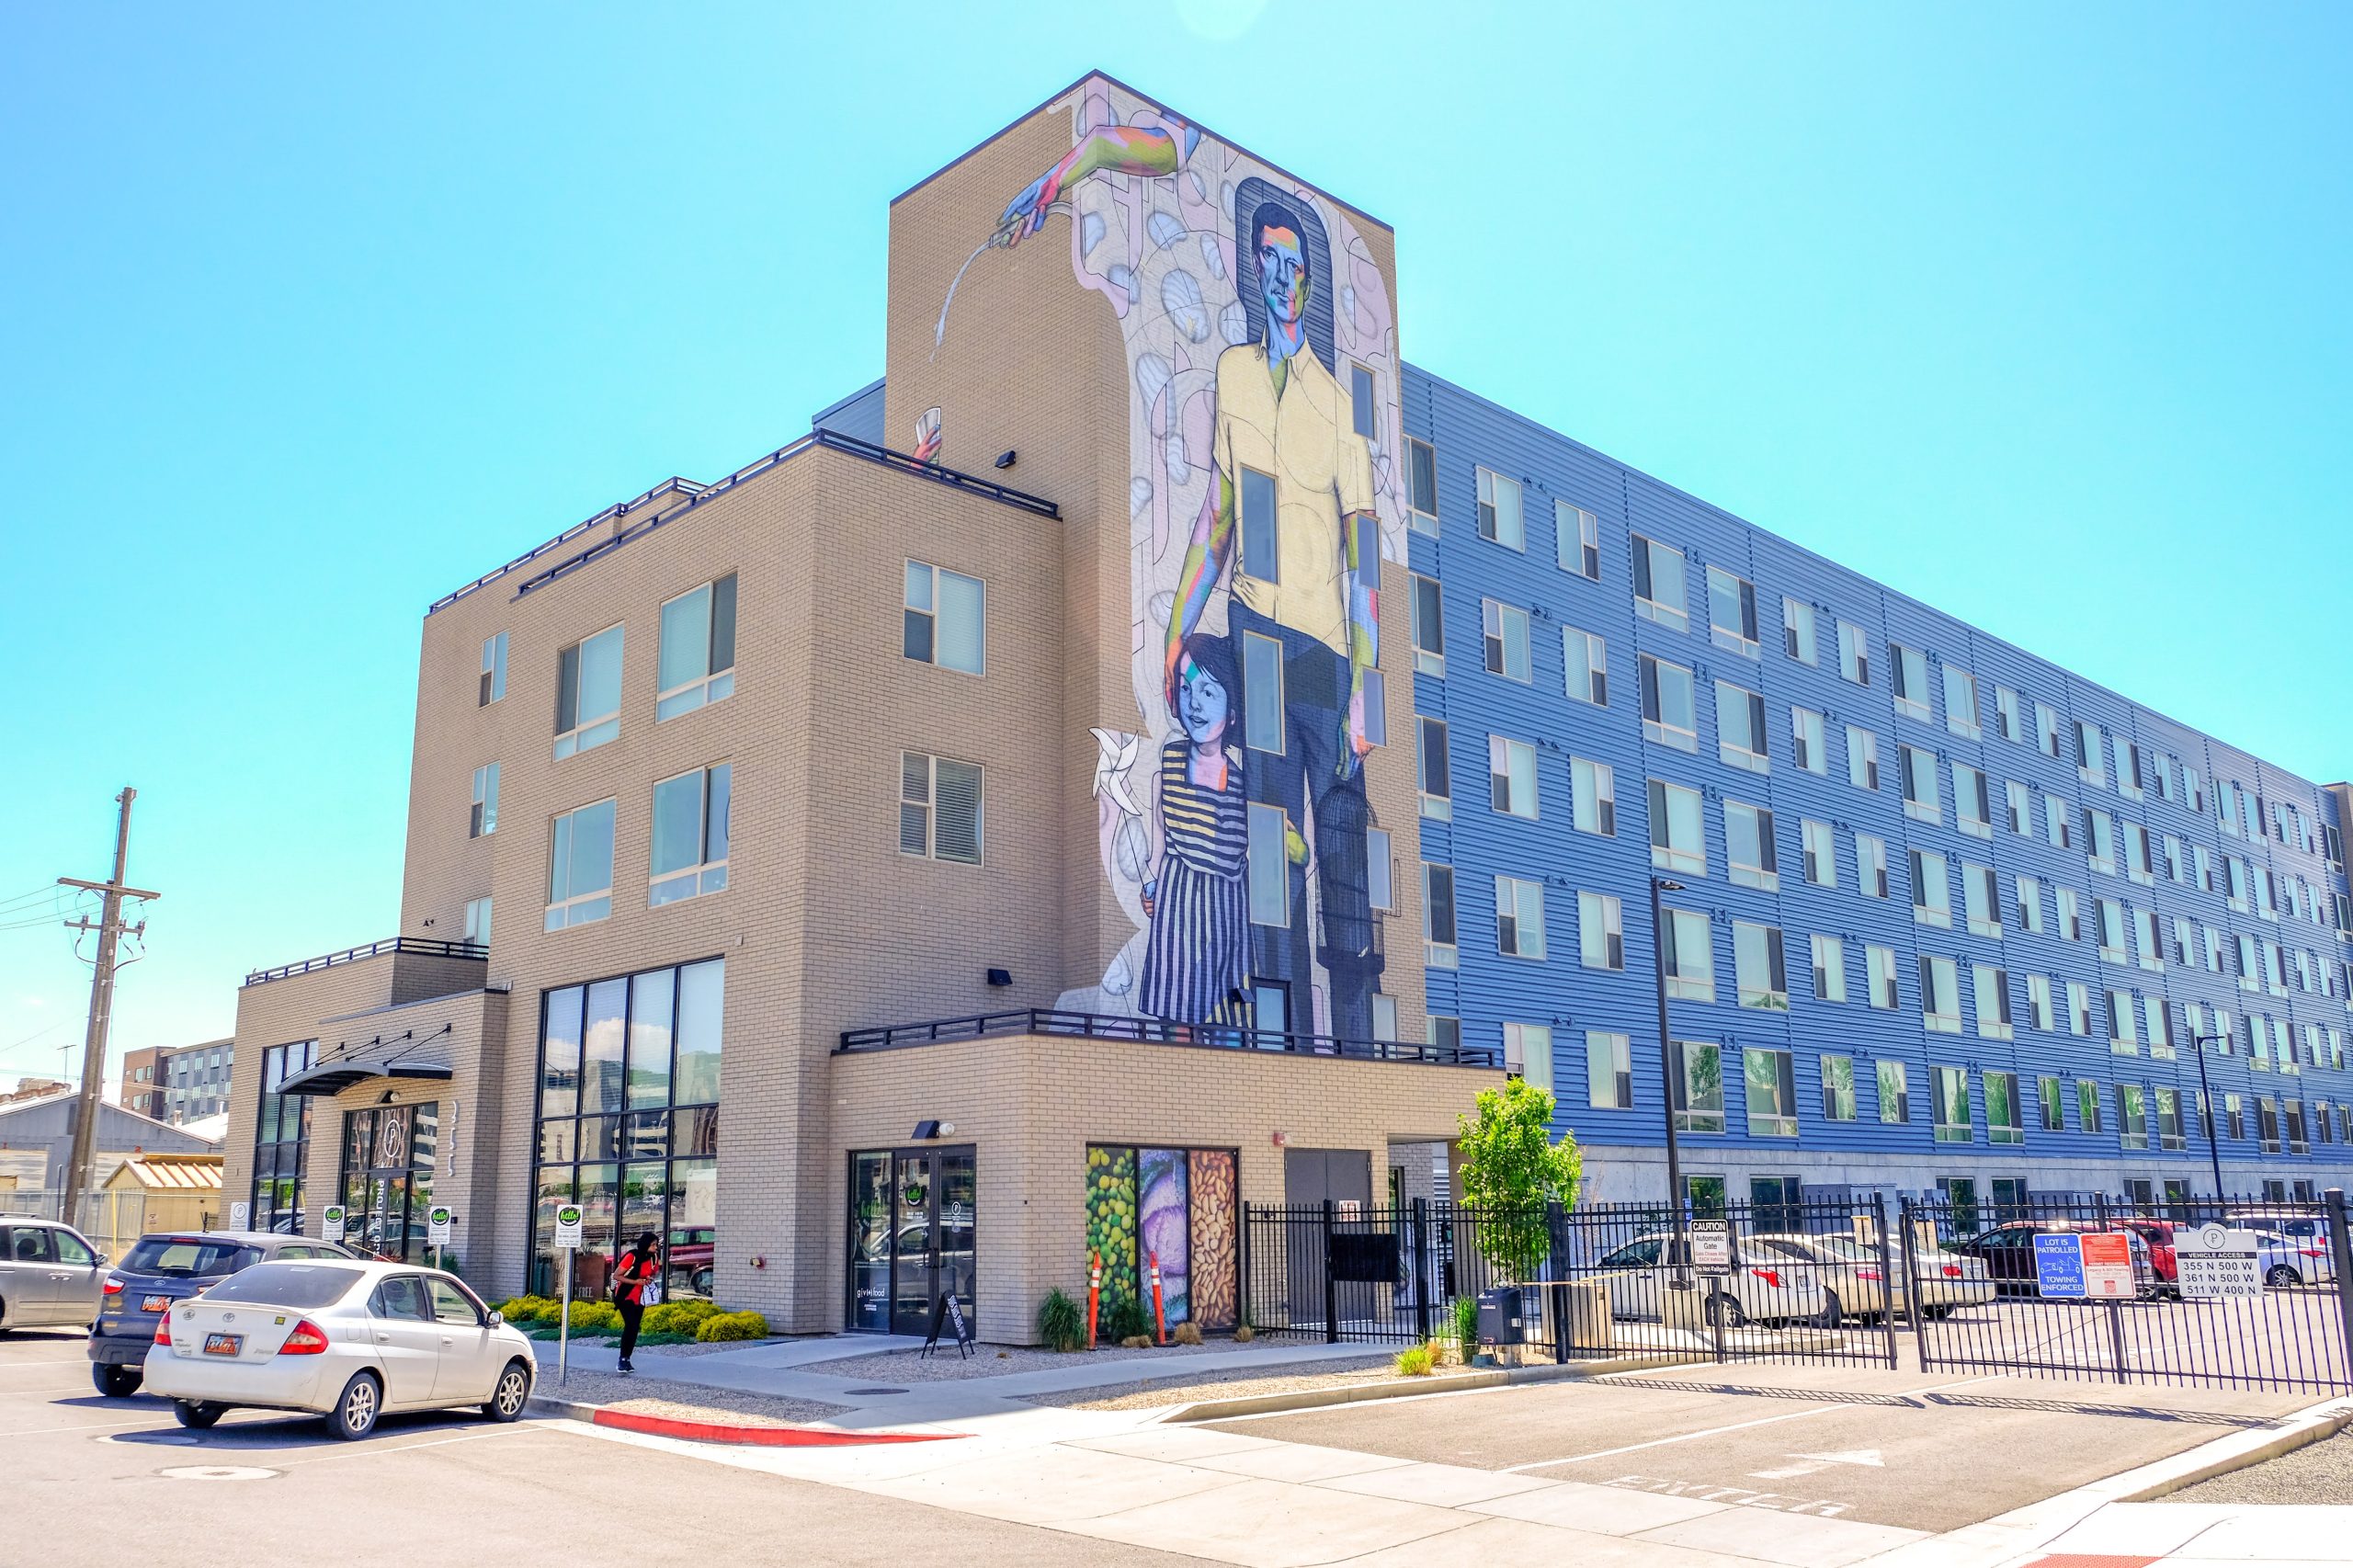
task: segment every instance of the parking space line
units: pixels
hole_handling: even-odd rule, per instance
[[[1790,1421],[1832,1412],[1857,1409],[1849,1403],[1833,1403],[1663,1437],[1631,1445],[1506,1467],[1498,1473],[1517,1473],[1638,1451],[1764,1426]],[[1923,1394],[1997,1380],[1992,1377],[1973,1377],[1908,1392]]]
[[[536,1426],[517,1424],[501,1426],[494,1430],[465,1433],[457,1436],[394,1447],[373,1447],[358,1446],[285,1461],[281,1468],[354,1457],[382,1456],[499,1437],[510,1437],[540,1430]]]
[[[112,1421],[31,1429],[20,1431],[0,1431],[0,1440],[42,1435],[99,1429],[115,1426],[138,1426],[154,1418],[151,1415],[143,1415],[121,1418]]]

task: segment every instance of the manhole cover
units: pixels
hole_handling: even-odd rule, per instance
[[[157,1472],[165,1478],[195,1481],[231,1482],[256,1481],[274,1477],[281,1472],[267,1468],[231,1466],[193,1466],[166,1468]]]
[[[846,1391],[849,1395],[886,1395],[900,1394],[909,1392],[905,1389],[891,1387],[868,1387],[866,1388],[856,1388]]]

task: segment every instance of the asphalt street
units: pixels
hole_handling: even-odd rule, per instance
[[[711,1568],[782,1564],[1172,1564],[1197,1561],[706,1461],[529,1419],[501,1427],[473,1416],[388,1417],[370,1439],[347,1444],[327,1437],[316,1422],[236,1412],[207,1434],[183,1431],[159,1399],[104,1400],[93,1392],[80,1335],[30,1331],[0,1339],[0,1568],[210,1568],[229,1562],[277,1568],[413,1568],[420,1562],[493,1562],[503,1568],[576,1568],[584,1562]]]

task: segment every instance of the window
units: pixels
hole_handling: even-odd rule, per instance
[[[1620,900],[1613,896],[1588,892],[1578,892],[1578,915],[1581,966],[1589,969],[1617,971],[1624,970],[1624,944]]]
[[[2149,1040],[2151,1057],[2158,1059],[2174,1059],[2176,1054],[2170,1015],[2165,998],[2154,995],[2143,995],[2143,1022]]]
[[[2016,895],[2019,911],[2021,926],[2029,934],[2043,935],[2046,929],[2040,879],[2020,873],[2016,879]]]
[[[1897,712],[1901,715],[1925,722],[1931,718],[1930,696],[1926,655],[1919,650],[1891,642],[1890,647],[1893,690]]]
[[[1521,487],[1518,482],[1482,467],[1476,470],[1477,494],[1477,529],[1481,538],[1516,550],[1524,550],[1524,528]]]
[[[1434,450],[1428,443],[1410,437],[1406,442],[1411,524],[1415,530],[1433,535],[1438,533],[1436,467]]]
[[[1372,1022],[1373,1037],[1376,1040],[1394,1041],[1399,1039],[1396,996],[1376,993],[1372,998]]]
[[[1721,757],[1726,764],[1757,772],[1766,772],[1769,766],[1765,702],[1762,696],[1719,679],[1715,686]]]
[[[2066,941],[2080,941],[2083,936],[2079,896],[2075,889],[2061,885],[2056,890],[2059,932],[2060,938]]]
[[[1372,909],[1385,911],[1395,910],[1392,838],[1388,829],[1367,827],[1366,832],[1367,842],[1368,903]]]
[[[1277,524],[1276,484],[1272,476],[1245,466],[1241,471],[1240,498],[1241,572],[1245,575],[1272,583],[1280,582],[1279,537]]]
[[[2117,1087],[2118,1122],[2121,1147],[2127,1150],[2147,1150],[2149,1143],[2146,1092],[2141,1085],[2120,1084]]]
[[[1691,753],[1697,749],[1696,710],[1692,673],[1688,667],[1643,654],[1638,660],[1645,739]]]
[[[1614,770],[1609,765],[1573,756],[1571,760],[1573,825],[1578,831],[1604,835],[1615,835]]]
[[[491,941],[492,898],[486,895],[466,902],[463,913],[462,939],[469,944],[487,947]]]
[[[2002,934],[2002,924],[1994,870],[1990,867],[1964,862],[1961,869],[1961,878],[1964,893],[1964,910],[1968,929],[1974,935],[1997,937]]]
[[[1593,1108],[1631,1108],[1633,1105],[1630,1037],[1622,1032],[1587,1031],[1586,1036],[1589,1107]]]
[[[1376,667],[1360,670],[1361,699],[1365,744],[1370,746],[1386,746],[1388,743],[1385,673]]]
[[[1973,740],[1983,738],[1978,683],[1974,675],[1948,662],[1942,668],[1947,728],[1951,733]]]
[[[1246,870],[1248,915],[1252,924],[1285,927],[1289,926],[1289,883],[1288,822],[1283,807],[1253,802],[1248,808],[1246,824]]]
[[[2278,1101],[2270,1096],[2261,1096],[2256,1099],[2257,1134],[2263,1153],[2274,1154],[2283,1153],[2280,1135],[2280,1120]]]
[[[2103,1108],[2097,1083],[2087,1079],[2078,1079],[2075,1084],[2079,1129],[2083,1133],[2096,1135],[2103,1131]]]
[[[1630,535],[1636,615],[1677,631],[1688,630],[1688,597],[1682,551],[1638,534]]]
[[[2057,759],[2061,756],[2060,723],[2056,710],[2052,706],[2039,701],[2034,705],[2038,748],[2046,755]]]
[[[1597,582],[1599,578],[1598,518],[1595,514],[1561,500],[1554,501],[1557,561],[1562,569]]]
[[[1423,862],[1423,899],[1425,920],[1426,962],[1430,967],[1452,969],[1457,967],[1458,945],[1453,868],[1449,865]]]
[[[576,1202],[585,1213],[580,1290],[590,1298],[602,1294],[611,1262],[633,1235],[649,1231],[668,1243],[666,1291],[671,1299],[708,1296],[716,1199],[722,1038],[723,960],[715,959],[551,990],[542,994],[537,1097],[537,1143],[529,1289],[543,1295],[556,1290],[561,1260],[552,1243],[557,1206]]]
[[[1899,1061],[1881,1060],[1875,1064],[1880,1121],[1889,1124],[1908,1122],[1908,1064]]]
[[[1245,632],[1242,638],[1244,696],[1244,725],[1245,743],[1252,749],[1281,755],[1285,749],[1283,672],[1281,645],[1278,640],[1254,632]]]
[[[1441,678],[1446,675],[1442,618],[1442,591],[1440,583],[1435,578],[1415,574],[1412,577],[1411,626],[1416,673]]]
[[[1946,858],[1939,851],[1909,850],[1909,867],[1912,888],[1913,913],[1915,923],[1945,927],[1951,925],[1949,874]]]
[[[1523,609],[1485,599],[1483,603],[1483,621],[1485,667],[1487,671],[1524,684],[1531,679],[1530,674],[1528,613]]]
[[[2063,1086],[2062,1079],[2055,1075],[2040,1075],[2037,1080],[2040,1122],[2042,1131],[2056,1132],[2064,1131]]]
[[[1861,628],[1841,619],[1836,627],[1842,676],[1850,683],[1864,687],[1870,685],[1870,665],[1867,638]]]
[[[1451,819],[1450,787],[1447,724],[1442,721],[1425,717],[1417,720],[1417,762],[1421,815],[1441,820]]]
[[[1824,1119],[1834,1121],[1853,1121],[1858,1119],[1853,1058],[1843,1054],[1823,1054],[1819,1059],[1822,1085],[1822,1113]]]
[[[2009,832],[2016,835],[2026,836],[2031,834],[2031,790],[2024,781],[2008,780],[2005,786],[2006,824]]]
[[[2086,783],[2100,784],[2105,782],[2102,733],[2097,725],[2079,719],[2073,723],[2075,756],[2080,778]]]
[[[1805,881],[1812,885],[1833,888],[1839,884],[1833,827],[1829,823],[1804,818],[1802,822],[1802,840]]]
[[[1711,1042],[1676,1040],[1669,1042],[1674,1092],[1673,1112],[1678,1132],[1720,1133],[1724,1131],[1724,1109],[1720,1046]]]
[[[1867,1001],[1869,1006],[1878,1010],[1894,1010],[1899,1005],[1896,977],[1896,955],[1892,948],[1877,944],[1866,944]]]
[[[2143,800],[2144,773],[2143,767],[2145,755],[2140,745],[2119,735],[2114,740],[2118,791],[2130,799]]]
[[[301,1233],[305,1223],[305,1174],[312,1125],[312,1096],[281,1093],[285,1080],[314,1064],[318,1051],[315,1040],[267,1047],[261,1053],[260,1088],[254,1158],[250,1224],[256,1230]]]
[[[1806,709],[1792,707],[1791,713],[1794,761],[1800,768],[1818,775],[1826,774],[1827,766],[1824,718],[1820,712]]]
[[[1931,1066],[1934,1140],[1938,1142],[1967,1142],[1972,1139],[1972,1125],[1967,1069],[1955,1067]]]
[[[2117,849],[2114,820],[2106,810],[2096,807],[2086,807],[2085,814],[2088,863],[2093,870],[2111,874],[2117,870]]]
[[[602,920],[610,915],[615,801],[608,800],[555,816],[551,825],[549,884],[544,929],[551,932]]]
[[[1570,699],[1604,707],[1608,705],[1607,646],[1604,638],[1574,628],[1563,629],[1565,691]]]
[[[1973,1002],[1977,1017],[1977,1033],[1981,1038],[2005,1040],[2013,1039],[2013,1026],[2006,970],[1998,966],[1978,964],[1972,966]]]
[[[1777,892],[1779,887],[1778,866],[1771,811],[1744,803],[1726,801],[1724,808],[1730,880],[1740,884]]]
[[[1850,784],[1859,789],[1874,791],[1879,789],[1879,767],[1875,735],[1871,731],[1849,724],[1846,729],[1848,770]]]
[[[331,1196],[347,1207],[348,1233],[365,1237],[370,1249],[392,1260],[424,1262],[427,1256],[427,1221],[442,1112],[438,1102],[376,1106],[345,1112],[340,1176]],[[425,1316],[426,1286],[438,1286],[472,1324],[473,1305],[444,1282],[411,1275],[387,1277],[380,1286],[375,1315],[388,1315],[383,1297],[404,1296],[404,1316]],[[309,1248],[279,1254],[279,1257],[303,1256]]]
[[[983,773],[978,765],[915,753],[903,753],[903,790],[899,811],[901,853],[977,866],[982,859]]]
[[[2051,1032],[2055,1028],[2055,1024],[2051,979],[2046,975],[2033,974],[2027,977],[2029,1009],[2029,1027],[2039,1031]]]
[[[1495,877],[1497,944],[1500,954],[1540,961],[1546,957],[1543,915],[1543,887],[1540,881],[1500,876]]]
[[[2089,988],[2086,983],[2071,981],[2067,983],[2066,993],[2069,1010],[2068,1017],[2068,1033],[2080,1038],[2088,1038],[2091,1032],[2091,1007]]]
[[[1552,1093],[1554,1080],[1551,1029],[1548,1026],[1508,1022],[1503,1024],[1503,1039],[1506,1071],[1526,1080],[1530,1085]]]
[[[2020,1144],[2024,1143],[2023,1108],[2019,1099],[2018,1075],[2012,1072],[1988,1071],[1984,1075],[1984,1091],[1990,1142],[1997,1144]]]
[[[2001,739],[2014,744],[2022,742],[2024,737],[2019,694],[2012,688],[1996,685],[1995,691],[1996,733]]]
[[[1438,1048],[1442,1060],[1459,1060],[1461,1048],[1461,1022],[1458,1017],[1432,1014],[1426,1017],[1426,1038],[1428,1044]]]
[[[1743,1052],[1748,1135],[1755,1137],[1796,1138],[1798,1131],[1791,1053],[1784,1050],[1749,1048]]]
[[[1847,1000],[1847,992],[1843,937],[1816,934],[1810,938],[1813,990],[1816,1000],[1827,1004],[1843,1004]]]
[[[1935,955],[1921,955],[1917,961],[1925,1026],[1929,1032],[1960,1033],[1961,1018],[1956,960]]]
[[[618,737],[624,628],[618,625],[560,651],[553,756],[560,760]]]
[[[2047,843],[2056,847],[2066,848],[2072,845],[2071,821],[2067,804],[2055,795],[2045,795],[2044,801],[2045,835]]]
[[[1858,885],[1863,896],[1883,900],[1890,896],[1887,852],[1884,841],[1876,835],[1858,833],[1855,836],[1858,863]]]
[[[1707,915],[1698,912],[1665,909],[1659,934],[1668,996],[1673,999],[1712,1002],[1715,996],[1712,970],[1711,931]]]
[[[1989,795],[1986,776],[1980,770],[1955,758],[1949,767],[1955,801],[1956,825],[1961,833],[1981,838],[1990,838],[1992,835]]]
[[[1817,614],[1813,606],[1785,597],[1783,603],[1784,619],[1783,624],[1785,655],[1790,659],[1810,665],[1817,665]]]
[[[1663,869],[1706,875],[1707,863],[1701,818],[1701,800],[1698,791],[1656,779],[1648,780],[1648,800],[1653,866]]]
[[[2136,961],[2143,970],[2160,971],[2165,967],[2157,914],[2154,909],[2139,908],[2132,912],[2137,953]]]
[[[1934,753],[1902,744],[1899,748],[1900,770],[1905,816],[1934,824],[1941,821],[1940,805]]]
[[[2139,1055],[2139,1037],[2131,992],[2111,987],[2104,994],[2111,1053],[2119,1055]]]
[[[499,775],[499,765],[494,761],[473,769],[469,823],[469,836],[476,838],[491,835],[496,828]]]
[[[507,633],[502,630],[483,642],[477,706],[486,706],[502,699],[505,692],[507,643]]]
[[[2123,964],[2127,959],[2125,925],[2123,915],[2124,906],[2118,901],[2102,897],[2095,900],[2097,921],[2099,957],[2106,962]]]
[[[1754,657],[1760,651],[1755,592],[1751,583],[1717,566],[1707,568],[1711,639],[1716,645]]]
[[[1379,432],[1379,408],[1375,380],[1371,372],[1361,365],[1349,364],[1351,397],[1350,402],[1352,430],[1358,437],[1370,440],[1377,439]]]
[[[656,722],[677,716],[731,696],[734,684],[737,576],[730,574],[666,602],[661,609]],[[935,591],[932,568],[910,562],[906,569],[906,604],[904,648],[906,655],[975,674],[981,673],[981,584],[940,570]],[[916,649],[917,615],[924,617],[922,652]],[[924,594],[922,610],[917,609],[918,582]]]
[[[1536,755],[1532,745],[1500,736],[1490,736],[1491,803],[1494,811],[1532,820],[1538,815]]]
[[[723,889],[727,886],[732,764],[721,764],[664,780],[654,785],[650,866],[649,906],[657,906]]]
[[[1749,1008],[1787,1011],[1789,1005],[1782,934],[1778,927],[1737,920],[1733,923],[1738,1006]]]

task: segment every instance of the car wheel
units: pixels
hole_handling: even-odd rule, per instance
[[[1739,1301],[1728,1294],[1719,1291],[1709,1298],[1705,1307],[1706,1319],[1711,1324],[1737,1329],[1747,1325],[1747,1316]]]
[[[2298,1286],[2302,1283],[2301,1276],[2290,1266],[2280,1264],[2273,1267],[2267,1274],[2267,1283],[2273,1288],[2287,1288]]]
[[[214,1402],[194,1401],[175,1401],[174,1411],[178,1424],[188,1428],[198,1430],[208,1429],[215,1425],[225,1412],[227,1406]]]
[[[124,1398],[133,1394],[142,1384],[143,1374],[141,1369],[122,1365],[94,1364],[92,1369],[94,1386],[99,1394],[111,1398]]]
[[[531,1386],[530,1371],[522,1360],[509,1362],[501,1374],[491,1399],[483,1405],[484,1415],[493,1421],[504,1423],[514,1421],[521,1415],[527,1404]]]
[[[1821,1326],[1827,1328],[1836,1328],[1842,1322],[1845,1314],[1842,1301],[1836,1291],[1824,1289],[1824,1304],[1818,1320]]]
[[[381,1410],[381,1384],[373,1372],[363,1371],[353,1375],[338,1396],[335,1409],[324,1418],[334,1436],[346,1440],[356,1440],[367,1437],[376,1426]]]

